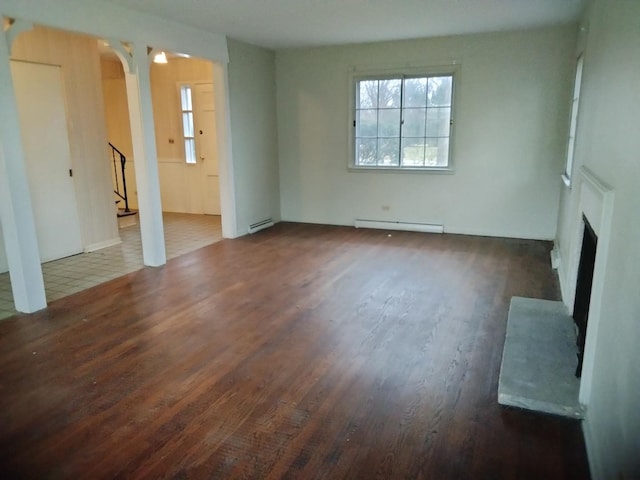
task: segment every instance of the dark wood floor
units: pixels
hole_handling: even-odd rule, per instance
[[[514,295],[558,299],[558,286],[549,265],[549,242],[378,231],[281,223],[274,228],[237,240],[221,242],[173,260],[160,269],[146,269],[56,302],[45,311],[0,322],[0,478],[180,478],[475,479],[585,479],[589,476],[579,423],[498,406],[497,386],[509,299]]]

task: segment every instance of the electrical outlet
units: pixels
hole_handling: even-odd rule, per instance
[[[175,142],[173,138],[169,138],[169,144],[174,144]]]
[[[382,211],[388,212],[389,210],[390,212],[390,206],[388,205],[382,205],[381,207]]]

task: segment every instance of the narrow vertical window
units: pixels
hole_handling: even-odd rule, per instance
[[[583,68],[583,56],[581,55],[577,61],[575,80],[573,94],[572,106],[570,124],[566,162],[565,170],[563,176],[564,181],[567,185],[571,185],[571,181],[574,159],[578,112]]]
[[[180,89],[181,113],[182,117],[183,133],[185,149],[185,157],[186,163],[193,164],[197,163],[196,158],[193,108],[192,97],[192,88],[188,85],[183,85]]]

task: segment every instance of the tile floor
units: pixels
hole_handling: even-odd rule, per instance
[[[120,229],[121,244],[94,252],[81,254],[42,264],[47,301],[49,302],[72,294],[126,274],[143,268],[142,251],[139,224]],[[167,259],[171,259],[215,242],[222,239],[220,216],[212,216],[169,213],[163,213]],[[6,318],[15,314],[9,274],[4,272],[0,277],[0,319]]]

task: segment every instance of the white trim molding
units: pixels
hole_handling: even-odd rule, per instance
[[[593,428],[591,422],[581,422],[584,440],[587,453],[587,459],[592,480],[606,480],[602,472],[602,460],[599,454],[601,450],[596,437],[593,432]]]
[[[99,242],[87,245],[84,248],[84,253],[88,253],[96,251],[113,246],[123,243],[120,237],[117,237],[112,239]]]
[[[602,313],[601,305],[604,286],[606,263],[611,233],[611,226],[613,214],[614,190],[587,167],[580,166],[574,187],[578,188],[579,202],[568,254],[567,264],[567,271],[563,269],[564,261],[558,261],[558,272],[563,300],[569,311],[573,311],[578,270],[585,225],[583,220],[583,216],[587,218],[598,238],[586,337],[579,397],[580,403],[588,407],[591,394],[597,339]]]
[[[427,233],[437,233],[441,234],[444,233],[444,229],[443,225],[392,221],[381,221],[361,219],[355,219],[355,228],[365,228],[400,231],[407,231]]]

